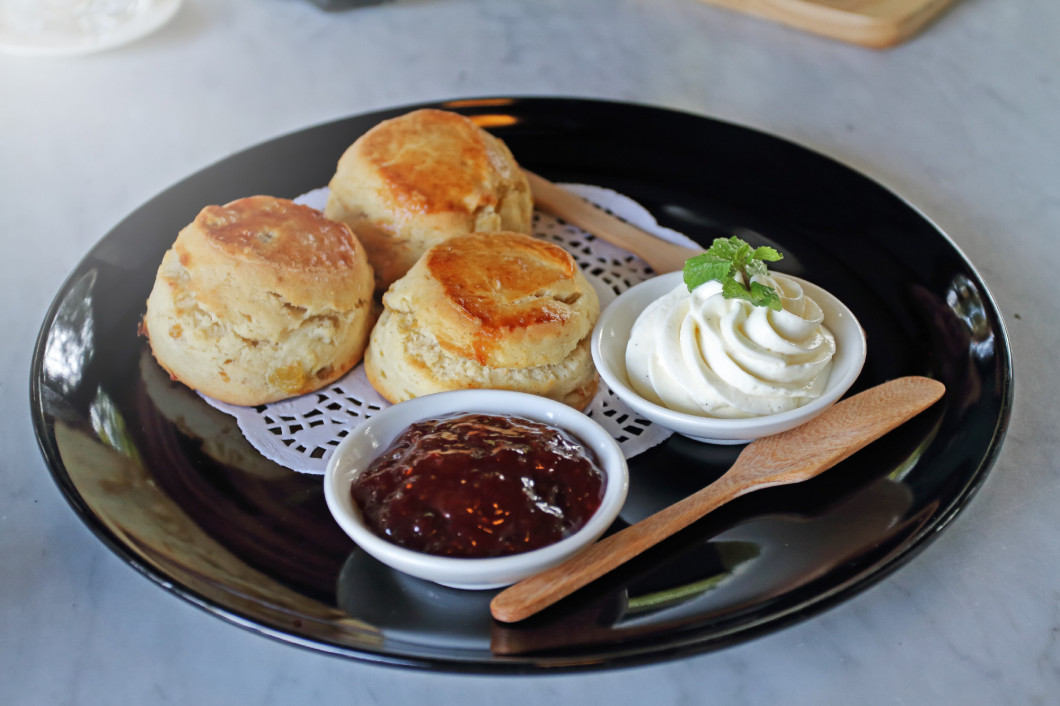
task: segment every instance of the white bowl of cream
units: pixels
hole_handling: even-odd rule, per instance
[[[864,365],[867,347],[864,331],[850,310],[838,299],[817,285],[790,275],[771,273],[784,306],[780,312],[721,297],[719,283],[709,281],[689,293],[680,271],[655,277],[626,291],[602,312],[592,336],[592,353],[600,375],[617,396],[638,413],[652,421],[698,441],[725,444],[744,443],[798,426],[825,410],[851,387]]]

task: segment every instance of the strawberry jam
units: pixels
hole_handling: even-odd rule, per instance
[[[493,557],[520,553],[551,544],[580,529],[598,508],[604,493],[605,477],[593,453],[559,428],[516,417],[479,414],[464,414],[414,423],[378,458],[354,480],[351,492],[372,532],[401,546],[430,554],[457,557]]]

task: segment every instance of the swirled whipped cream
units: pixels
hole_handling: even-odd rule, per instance
[[[836,347],[834,335],[823,325],[823,313],[819,305],[807,295],[797,281],[779,274],[757,275],[753,280],[774,288],[781,298],[782,309],[778,311],[722,296],[722,283],[710,280],[689,292],[684,282],[647,307],[635,322],[626,351],[627,375],[635,391],[652,402],[676,411],[718,418],[742,418],[768,415],[797,408],[820,396],[827,383]]]

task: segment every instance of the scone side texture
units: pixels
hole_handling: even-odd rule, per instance
[[[309,392],[337,379],[361,360],[374,317],[371,268],[358,241],[345,226],[327,221],[318,212],[272,197],[254,197],[220,207],[206,207],[163,257],[147,306],[143,327],[156,360],[174,377],[196,390],[222,401],[242,405],[260,404]]]
[[[449,390],[485,388],[521,391],[554,399],[581,410],[593,399],[598,383],[598,376],[591,358],[588,335],[565,358],[543,365],[518,368],[508,368],[488,366],[450,352],[438,344],[428,331],[411,315],[384,310],[372,333],[364,361],[366,375],[371,385],[388,401],[396,403],[424,395]]]

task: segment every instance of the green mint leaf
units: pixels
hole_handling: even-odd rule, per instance
[[[764,261],[778,261],[782,259],[783,255],[773,248],[766,246],[761,246],[753,252],[753,258]]]
[[[745,275],[745,281],[750,281],[756,275],[767,276],[769,273],[768,269],[764,262],[757,260],[753,260],[744,266],[743,271]]]
[[[729,279],[722,282],[722,295],[728,299],[737,299],[751,301],[751,292],[735,279]]]
[[[684,281],[690,292],[707,281],[718,281],[722,283],[722,293],[725,298],[745,300],[755,305],[777,310],[782,308],[779,295],[773,288],[751,280],[756,276],[768,276],[769,270],[765,263],[779,261],[783,256],[772,247],[764,246],[753,248],[739,237],[717,238],[706,252],[686,260],[684,268]]]
[[[739,268],[745,265],[753,258],[753,251],[749,245],[745,242],[739,241],[737,245],[734,262]]]
[[[723,259],[732,262],[736,260],[741,245],[747,245],[740,239],[734,236],[728,239],[718,238],[714,240],[707,253],[719,259]]]
[[[686,260],[684,267],[684,281],[690,292],[705,282],[716,280],[723,281],[727,278],[732,276],[733,263],[729,259],[719,258],[709,251]]]
[[[782,304],[778,293],[771,287],[762,284],[758,282],[751,282],[749,301],[756,306],[761,306],[778,311],[782,309]]]

